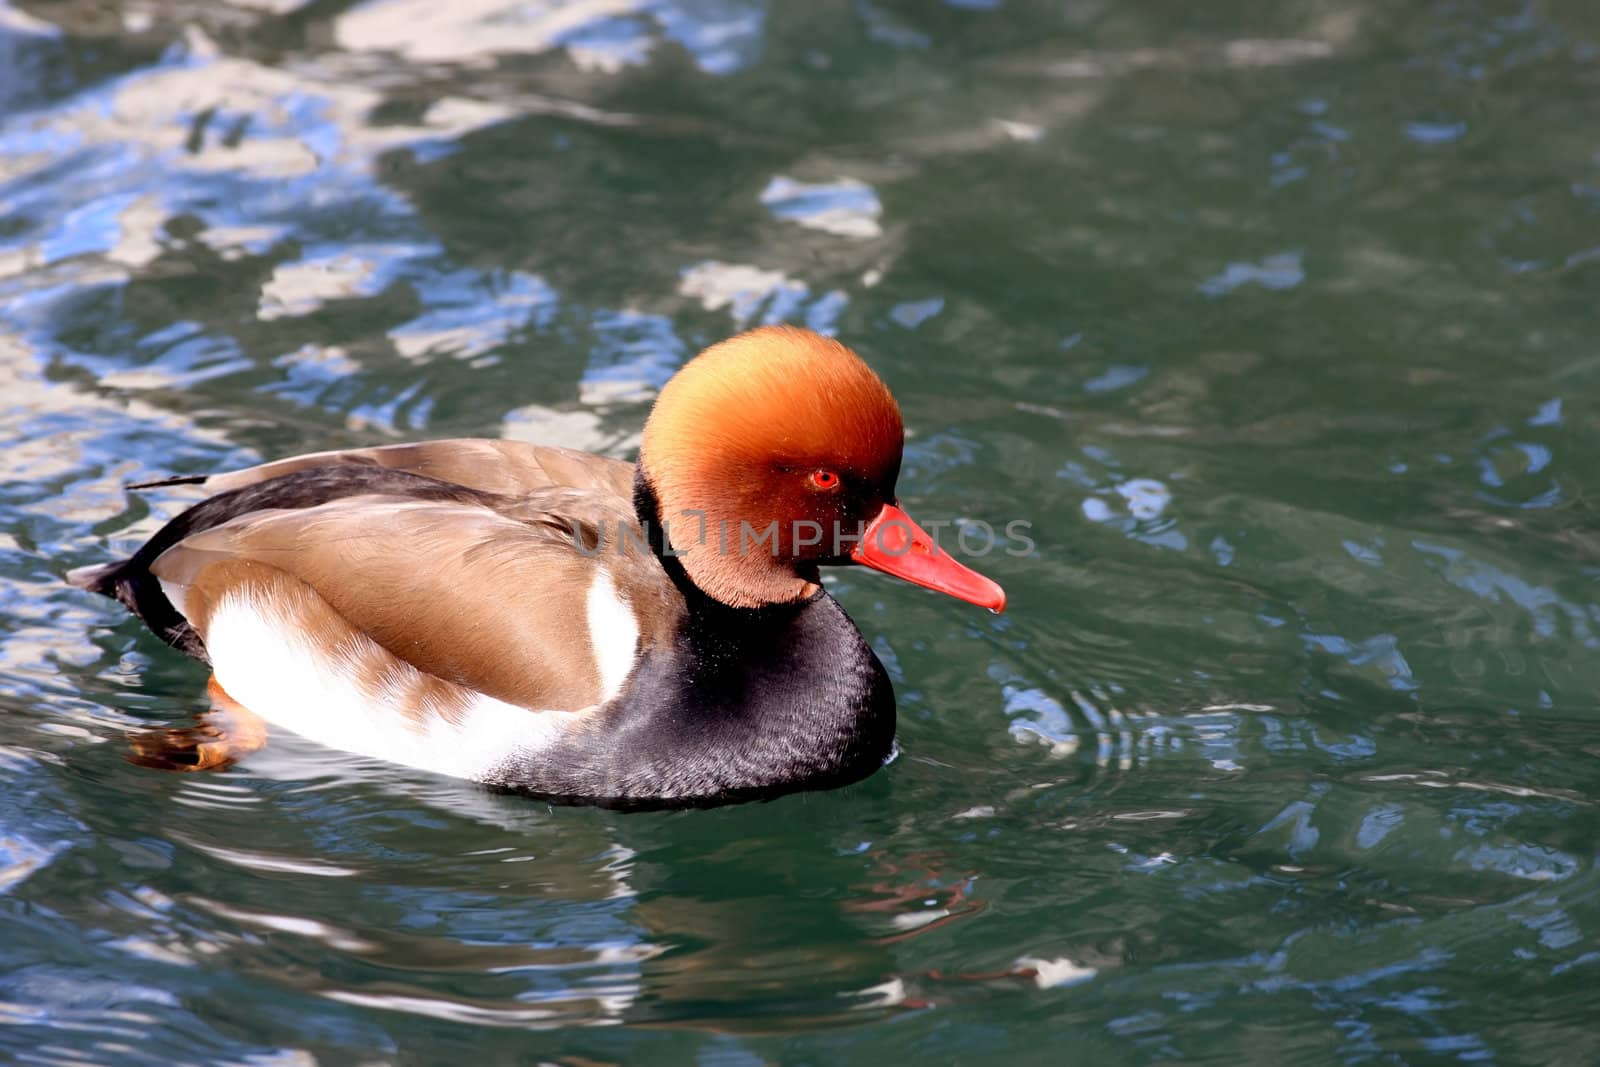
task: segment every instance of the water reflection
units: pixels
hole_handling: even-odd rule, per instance
[[[609,75],[647,62],[664,37],[687,50],[704,73],[726,76],[748,65],[759,52],[767,5],[757,0],[678,0],[544,0],[534,3],[509,3],[504,0],[475,0],[446,7],[412,0],[370,0],[336,18],[335,43],[349,51],[399,55],[416,62],[456,62],[479,65],[497,54],[534,54],[561,48],[580,71]]]

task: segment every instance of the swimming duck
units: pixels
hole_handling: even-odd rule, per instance
[[[552,799],[631,806],[703,805],[848,784],[874,773],[891,751],[895,720],[892,685],[875,653],[819,580],[819,566],[858,563],[998,612],[1006,601],[1001,587],[952,559],[896,504],[904,435],[900,411],[883,381],[847,346],[804,329],[765,326],[707,348],[665,384],[645,424],[637,465],[565,448],[499,440],[462,439],[307,454],[213,476],[173,478],[136,487],[194,483],[215,494],[178,515],[126,560],[70,572],[74,585],[118,599],[168,643],[211,666],[213,697],[328,746]]]

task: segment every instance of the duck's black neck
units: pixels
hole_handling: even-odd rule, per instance
[[[686,609],[673,640],[645,649],[622,695],[598,713],[606,725],[595,732],[593,744],[564,752],[539,772],[540,782],[571,778],[574,795],[611,798],[621,805],[675,805],[716,803],[844,784],[866,776],[881,766],[893,743],[894,693],[884,668],[841,607],[822,590],[800,601],[757,608],[730,608],[698,589],[668,548],[658,498],[642,472],[636,477],[634,499],[637,515],[656,557],[683,597]]]

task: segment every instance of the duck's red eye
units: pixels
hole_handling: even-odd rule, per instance
[[[838,488],[840,484],[840,478],[835,472],[828,470],[816,470],[809,475],[810,484],[817,490],[830,491]]]

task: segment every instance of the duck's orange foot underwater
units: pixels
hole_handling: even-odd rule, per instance
[[[228,769],[241,758],[263,747],[268,739],[264,721],[233,700],[212,677],[206,688],[213,706],[192,726],[156,729],[139,732],[130,737],[129,762],[145,768],[177,772],[218,771]]]

